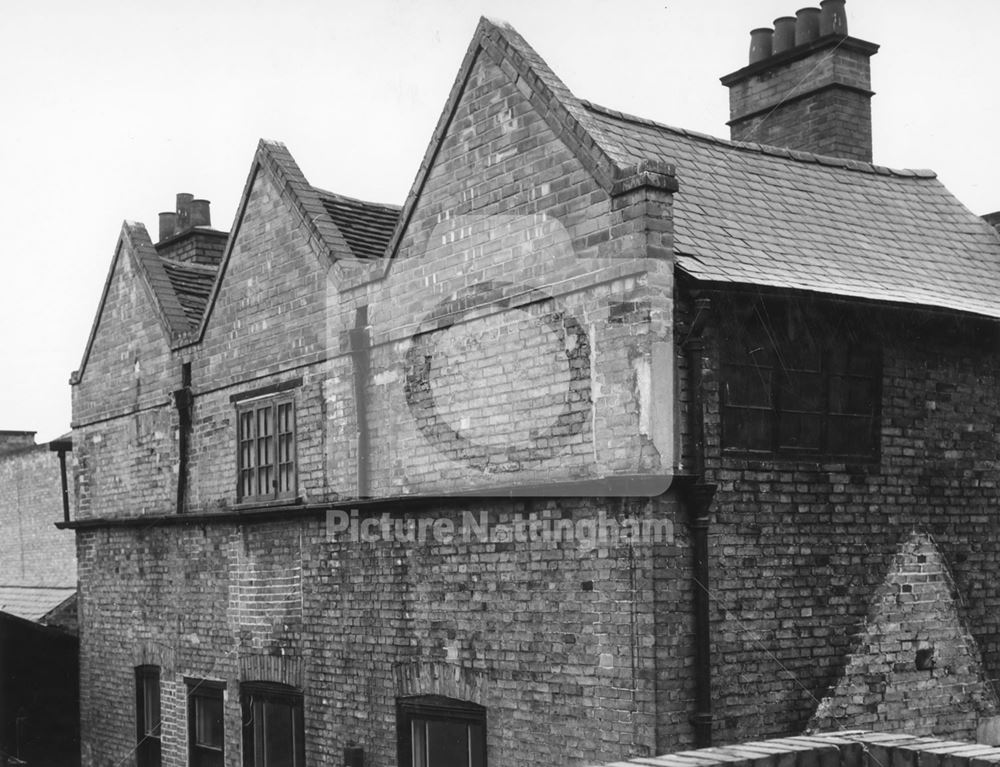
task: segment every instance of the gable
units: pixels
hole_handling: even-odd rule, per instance
[[[142,407],[155,401],[166,389],[165,379],[171,356],[169,329],[172,325],[187,326],[183,310],[169,291],[154,292],[148,267],[158,260],[144,228],[140,225],[126,223],[123,227],[80,368],[74,375],[74,421],[79,423],[129,407]],[[160,276],[154,273],[151,279],[159,281]],[[169,285],[164,274],[161,279]]]

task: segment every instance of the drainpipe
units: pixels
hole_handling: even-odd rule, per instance
[[[357,498],[369,497],[369,439],[367,405],[367,388],[370,365],[370,341],[367,312],[367,305],[356,309],[355,326],[349,332],[350,351],[352,359],[355,407],[356,411],[357,445]]]
[[[703,748],[712,746],[711,644],[708,535],[710,523],[710,508],[716,487],[705,482],[704,431],[704,417],[702,391],[702,356],[705,346],[702,334],[710,307],[709,299],[700,298],[695,301],[696,314],[687,341],[683,344],[689,376],[688,385],[689,400],[688,427],[692,471],[681,484],[681,495],[686,507],[689,528],[691,535],[693,560],[692,581],[695,652],[695,710],[692,716],[696,748]]]
[[[66,453],[72,450],[72,443],[71,439],[60,439],[49,442],[49,451],[58,453],[60,464],[62,500],[65,524],[70,522],[70,511],[66,459]]]
[[[186,489],[188,474],[188,450],[191,427],[192,406],[193,398],[191,388],[191,363],[182,363],[182,387],[174,392],[174,401],[178,412],[179,426],[178,453],[178,472],[176,510],[177,514],[183,514],[185,510]]]

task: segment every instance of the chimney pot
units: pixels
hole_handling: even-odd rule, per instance
[[[786,16],[775,19],[774,23],[773,46],[773,53],[778,54],[795,46],[795,35],[796,21],[795,17]]]
[[[845,7],[845,0],[821,0],[820,35],[825,36],[831,34],[835,34],[845,36],[848,34],[848,28]]]
[[[211,226],[210,211],[210,201],[202,199],[196,199],[191,201],[190,208],[190,227],[203,226]]]
[[[798,10],[796,14],[795,33],[795,45],[797,46],[806,44],[818,38],[820,33],[820,20],[821,12],[820,8],[809,7]]]
[[[177,226],[177,234],[190,228],[190,210],[193,199],[193,195],[188,193],[177,193],[176,198]]]
[[[163,212],[159,213],[159,237],[158,241],[163,241],[172,237],[176,233],[177,225],[177,213],[172,212]]]
[[[749,56],[749,63],[752,64],[762,61],[770,57],[773,52],[773,40],[774,30],[768,27],[755,29],[751,31],[751,40]]]

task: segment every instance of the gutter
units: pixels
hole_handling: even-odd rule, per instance
[[[414,494],[307,504],[300,502],[293,502],[235,506],[223,511],[197,512],[183,514],[152,514],[127,517],[108,517],[81,519],[55,524],[60,529],[147,528],[149,527],[222,523],[249,523],[302,518],[343,510],[402,512],[424,510],[428,507],[467,505],[476,501],[487,503],[509,502],[524,498],[554,497],[629,498],[649,498],[661,496],[673,487],[674,476],[657,474],[608,476],[587,480],[531,485],[485,488],[480,491],[442,494]]]

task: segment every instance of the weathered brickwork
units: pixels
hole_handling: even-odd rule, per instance
[[[39,586],[75,586],[77,581],[74,536],[72,532],[56,530],[55,523],[63,519],[63,508],[59,459],[45,444],[0,454],[0,585]]]
[[[901,545],[886,577],[876,592],[865,624],[837,685],[817,708],[809,725],[811,731],[835,729],[845,721],[904,732],[940,732],[974,741],[980,715],[996,714],[998,707],[994,691],[985,676],[977,645],[959,618],[957,598],[959,594],[934,543],[928,535],[914,532]]]
[[[719,340],[726,328],[725,301],[717,294],[704,335],[708,342],[702,360],[707,479],[717,484],[711,531],[711,589],[713,596],[713,690],[718,738],[723,742],[801,732],[821,699],[838,683],[853,652],[863,652],[863,625],[880,587],[890,575],[897,551],[914,531],[934,537],[942,564],[954,575],[956,614],[969,630],[982,655],[986,680],[996,677],[999,658],[997,607],[1000,594],[991,576],[1000,557],[994,515],[997,498],[996,398],[1000,393],[993,330],[973,320],[950,320],[913,311],[864,310],[864,326],[876,336],[882,350],[880,447],[877,460],[855,464],[743,457],[721,450]],[[950,667],[977,700],[938,717],[919,717],[922,696],[880,695],[877,667],[852,689],[852,700],[866,699],[865,711],[839,710],[824,720],[827,726],[890,729],[904,725],[924,734],[951,732],[968,736],[981,719],[995,714],[992,694],[966,661]],[[898,673],[915,673],[916,651],[907,651]],[[844,308],[813,299],[810,304],[830,313]],[[680,296],[687,323],[693,311],[689,296]]]
[[[437,694],[486,706],[490,764],[583,764],[680,745],[690,739],[689,578],[677,503],[672,494],[654,501],[593,498],[496,500],[506,487],[642,474],[666,477],[673,465],[672,348],[670,192],[650,186],[658,166],[626,177],[613,197],[537,109],[536,98],[495,46],[473,55],[467,79],[409,212],[392,265],[351,262],[309,217],[316,206],[304,179],[283,147],[259,150],[201,337],[168,343],[151,301],[125,287],[136,278],[124,260],[112,277],[95,343],[76,389],[82,520],[106,516],[122,524],[80,528],[84,764],[117,764],[134,749],[134,667],[161,667],[164,764],[186,764],[188,679],[225,681],[227,764],[241,764],[240,682],[277,681],[303,690],[308,763],[338,763],[348,745],[364,747],[368,765],[396,762],[396,701],[400,696]],[[296,430],[296,497],[286,519],[252,520],[237,495],[237,406],[277,386],[293,398]],[[383,499],[480,489],[493,500],[386,507],[394,535],[360,543],[326,517],[330,504],[363,495]],[[181,423],[173,395],[184,383],[183,365],[190,364],[191,418],[182,513],[199,516],[188,525],[161,519],[177,511]],[[589,542],[586,531],[602,519],[635,520],[651,538]],[[406,523],[463,524],[472,537],[446,541],[407,538]],[[511,526],[523,519],[571,530],[569,539],[522,539]],[[350,343],[362,306],[369,353],[364,373]],[[358,433],[363,410],[367,420],[367,455]],[[382,520],[377,506],[356,520]],[[150,346],[141,365],[132,360],[144,345]]]
[[[134,667],[153,664],[161,670],[164,763],[186,765],[188,684],[199,679],[225,683],[226,765],[241,764],[240,684],[257,681],[289,685],[303,691],[307,764],[338,763],[345,747],[360,747],[373,767],[396,763],[396,701],[405,696],[438,695],[486,708],[488,759],[493,767],[587,763],[660,753],[693,744],[706,723],[698,690],[696,588],[709,588],[714,736],[720,743],[801,732],[824,696],[851,703],[822,710],[832,726],[896,727],[970,734],[996,707],[985,681],[1000,671],[996,527],[998,391],[996,348],[986,326],[919,312],[852,306],[880,347],[878,457],[849,463],[740,455],[721,446],[722,340],[736,322],[722,290],[674,285],[674,170],[665,159],[616,164],[589,132],[605,130],[512,31],[483,21],[382,260],[358,258],[329,212],[327,195],[309,184],[284,146],[261,143],[201,329],[169,334],[129,248],[118,258],[74,399],[81,599],[84,764],[116,766],[134,749]],[[294,406],[294,487],[238,493],[238,410],[276,393]],[[874,667],[895,653],[892,674],[913,675],[922,643],[942,644],[937,686],[901,687]],[[590,543],[580,534],[603,518],[661,525],[661,537]],[[927,637],[901,595],[926,583],[950,633]],[[717,489],[710,510],[707,585],[692,580],[702,527],[689,526],[706,483]],[[572,541],[510,533],[519,518],[574,530]],[[906,570],[931,539],[939,571]],[[845,50],[829,77],[851,76],[853,50]],[[942,716],[945,699],[958,684],[969,694]],[[433,537],[434,524],[459,528],[459,539]],[[816,301],[817,310],[833,314],[848,308]],[[666,491],[673,470],[683,473],[679,489]],[[953,580],[918,580],[948,570]]]
[[[869,162],[872,160],[871,79],[869,58],[877,47],[866,43],[838,45],[832,42],[825,47],[783,63],[764,62],[758,65],[763,71],[754,70],[734,82],[724,79],[730,90],[730,120],[732,139]]]
[[[126,228],[118,245],[102,306],[79,383],[72,387],[73,409],[76,512],[81,518],[125,512],[136,514],[160,512],[175,494],[176,414],[171,407],[170,393],[180,387],[180,370],[173,371],[173,354],[146,281],[140,277],[133,245]]]
[[[256,525],[217,524],[80,532],[81,612],[86,625],[83,659],[85,763],[123,759],[134,746],[134,713],[129,695],[135,665],[159,664],[164,694],[164,751],[170,764],[184,764],[186,677],[227,681],[227,763],[239,764],[239,682],[293,680],[305,693],[307,759],[314,763],[336,762],[347,743],[364,746],[372,765],[395,763],[395,702],[398,695],[440,693],[488,706],[490,759],[494,764],[580,764],[609,759],[622,753],[653,754],[657,655],[675,667],[664,675],[683,673],[683,629],[655,630],[654,604],[674,613],[680,589],[666,581],[678,576],[674,507],[669,502],[532,501],[431,508],[404,514],[309,518]],[[626,543],[581,535],[579,523],[602,514],[613,520],[660,521],[660,543]],[[563,541],[521,541],[514,525],[519,518],[544,524],[573,523]],[[453,523],[453,541],[417,537],[421,518]],[[350,533],[366,519],[377,521],[375,540],[358,543]],[[687,704],[675,688],[661,696],[680,722]]]

